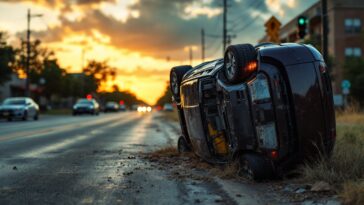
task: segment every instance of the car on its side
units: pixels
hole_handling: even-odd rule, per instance
[[[104,110],[105,114],[107,112],[117,112],[119,111],[119,107],[118,103],[117,103],[113,101],[110,101],[106,103]]]
[[[306,161],[314,161],[323,156],[330,156],[334,146],[336,135],[335,115],[333,103],[333,96],[328,69],[320,53],[311,45],[289,43],[279,44],[266,43],[255,46],[248,44],[231,45],[226,49],[224,58],[203,63],[193,68],[189,66],[178,66],[171,69],[170,76],[170,86],[174,100],[177,104],[181,128],[183,134],[178,141],[178,151],[183,152],[192,150],[199,156],[207,161],[219,163],[226,163],[233,160],[239,160],[240,170],[251,179],[258,180],[282,175],[295,166]]]
[[[73,115],[85,114],[98,115],[100,111],[100,107],[98,103],[95,99],[88,99],[84,98],[86,99],[79,99],[73,107]]]
[[[29,118],[33,118],[34,120],[38,120],[39,116],[39,108],[38,104],[34,102],[31,98],[25,97],[12,97],[10,98],[6,98],[3,102],[0,107],[0,117],[5,118],[9,121],[11,121],[14,119],[21,119],[25,121]]]

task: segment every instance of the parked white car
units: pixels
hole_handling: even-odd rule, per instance
[[[39,116],[39,107],[31,98],[23,97],[11,97],[13,98],[8,98],[4,100],[4,101],[0,106],[0,116],[1,118],[5,118],[9,121],[11,121],[16,118],[21,119],[25,121],[30,117],[34,119],[34,120],[38,120]]]

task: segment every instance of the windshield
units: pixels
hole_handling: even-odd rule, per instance
[[[113,102],[109,102],[105,105],[110,106],[115,106],[117,104]]]
[[[3,105],[25,105],[25,102],[27,102],[23,99],[8,99],[4,101]]]
[[[78,100],[76,104],[80,104],[91,105],[93,104],[93,102],[89,100],[87,100],[81,99],[83,100]]]

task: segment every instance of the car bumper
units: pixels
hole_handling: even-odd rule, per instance
[[[89,114],[95,113],[97,111],[94,109],[89,109],[83,108],[85,109],[75,109],[74,108],[73,113],[82,114],[84,113]]]

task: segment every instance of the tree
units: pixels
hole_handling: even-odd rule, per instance
[[[44,80],[43,88],[43,95],[48,99],[50,99],[52,95],[61,95],[62,93],[63,86],[66,85],[61,81],[65,81],[66,71],[59,66],[57,60],[44,60],[42,69],[37,77],[39,84],[42,78],[43,82]]]
[[[4,84],[5,82],[10,80],[11,79],[11,75],[13,72],[13,68],[15,60],[15,51],[13,47],[7,44],[6,39],[6,33],[2,32],[0,32],[0,86]]]
[[[363,71],[364,64],[364,60],[361,58],[349,57],[351,58],[347,58],[344,64],[344,77],[350,81],[351,83],[351,95],[362,104],[364,101],[364,69]]]
[[[95,91],[100,88],[100,85],[110,79],[115,79],[116,73],[115,68],[112,67],[108,65],[107,61],[100,62],[94,60],[90,61],[89,61],[87,66],[83,69],[83,72],[86,76],[86,81],[91,81],[92,79],[97,86],[97,88]]]
[[[166,103],[171,103],[172,101],[172,94],[170,90],[169,82],[168,81],[165,92],[164,93],[157,101],[156,105],[160,105],[162,106]]]
[[[40,40],[36,40],[30,43],[29,67],[30,82],[38,84],[39,80],[40,74],[41,73],[43,69],[44,63],[45,62],[49,60],[55,60],[54,52],[49,50],[48,49],[41,46],[41,42]],[[22,73],[26,73],[26,69],[27,49],[27,43],[26,41],[22,39],[21,42],[21,47],[16,50],[16,67],[17,71],[21,71]]]

